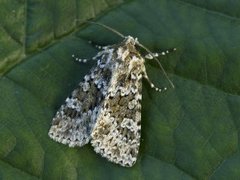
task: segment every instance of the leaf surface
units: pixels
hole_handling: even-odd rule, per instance
[[[126,1],[116,0],[42,1],[9,0],[1,2],[0,23],[0,71],[1,75],[0,84],[0,179],[7,179],[38,179],[163,179],[240,179],[240,156],[238,143],[240,124],[240,59],[239,12],[240,2],[221,0],[223,1],[212,0],[208,2],[188,0],[136,0]],[[96,54],[97,50],[87,42],[90,40],[99,45],[107,45],[120,42],[121,38],[103,28],[91,24],[84,24],[90,17],[94,21],[103,23],[126,35],[130,35],[138,38],[140,42],[154,52],[176,47],[177,51],[159,59],[177,88],[161,93],[156,92],[150,88],[147,82],[143,80],[142,125],[142,138],[139,156],[136,166],[129,168],[124,168],[109,162],[95,153],[90,145],[79,148],[71,148],[53,141],[47,135],[53,117],[56,111],[79,82],[95,63],[79,64],[72,60],[72,54],[85,58],[90,58]],[[151,80],[157,85],[161,87],[169,85],[155,61],[146,60],[146,68]]]

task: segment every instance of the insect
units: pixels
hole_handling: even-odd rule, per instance
[[[169,81],[172,87],[175,87],[166,74],[160,63],[156,58],[158,55],[164,55],[170,51],[152,54],[148,49],[138,42],[137,38],[129,36],[125,36],[113,29],[103,24],[95,23],[114,32],[123,38],[122,43],[102,47],[101,49],[93,59],[97,61],[97,66],[92,68],[89,74],[85,75],[84,79],[66,100],[64,104],[60,107],[52,121],[52,124],[48,134],[54,140],[61,143],[66,144],[71,147],[82,146],[90,142],[96,152],[110,161],[125,167],[130,167],[135,164],[139,150],[141,133],[141,110],[142,88],[142,78],[145,78],[156,91],[161,91],[165,89],[155,87],[153,83],[149,80],[145,67],[145,60],[136,48],[141,47],[149,53],[146,58],[151,59],[155,59],[158,63]],[[75,58],[76,60],[85,62],[88,60]]]

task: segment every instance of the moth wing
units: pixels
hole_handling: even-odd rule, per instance
[[[142,93],[141,94],[142,83],[140,78],[136,81],[131,80],[123,87],[114,85],[109,87],[110,90],[105,99],[102,108],[99,113],[98,117],[97,122],[91,134],[92,138],[91,143],[97,153],[99,153],[110,161],[121,165],[126,167],[130,167],[134,165],[137,159],[140,144],[141,118],[141,102],[140,104]],[[114,95],[110,92],[116,92]],[[119,75],[120,78],[124,75]]]
[[[67,144],[71,147],[78,146],[82,146],[88,143],[91,137],[90,135],[94,126],[96,122],[97,114],[102,101],[104,98],[103,88],[102,90],[101,86],[103,82],[107,86],[109,81],[107,77],[108,73],[104,69],[100,69],[97,67],[92,69],[90,74],[85,76],[83,82],[79,83],[79,86],[72,92],[71,96],[66,99],[64,104],[60,107],[52,121],[52,124],[48,134],[54,140],[63,144]]]

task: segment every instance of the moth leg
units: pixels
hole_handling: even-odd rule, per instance
[[[91,41],[88,41],[89,44],[93,45],[96,49],[101,50],[105,49],[107,46],[103,46],[99,45],[96,44]]]
[[[176,51],[176,48],[171,48],[173,49],[170,49],[163,51],[159,53],[151,53],[150,55],[150,53],[146,55],[145,56],[146,59],[153,59],[155,57],[164,56],[174,51]]]
[[[73,57],[75,61],[83,63],[86,63],[90,60],[88,59],[83,59],[76,57],[73,53],[72,57]]]
[[[167,90],[167,88],[166,87],[162,88],[156,87],[154,84],[149,78],[146,71],[147,70],[143,71],[143,76],[147,81],[149,84],[151,88],[155,89],[155,91],[160,92]]]
[[[85,58],[84,59],[77,57],[73,54],[72,57],[73,57],[75,61],[83,63],[86,63],[90,60]],[[108,46],[102,46],[94,44],[92,41],[88,41],[88,43],[92,45],[96,48],[100,50],[102,50],[106,48]],[[94,59],[96,58],[91,58]]]

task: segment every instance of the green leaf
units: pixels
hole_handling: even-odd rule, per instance
[[[0,179],[77,179],[228,179],[240,179],[240,155],[238,142],[240,125],[240,45],[239,26],[240,10],[240,2],[223,0],[198,1],[190,0],[125,0],[111,0],[45,1],[23,0],[15,1],[0,1],[0,71],[1,75],[0,84]],[[126,35],[130,35],[138,38],[140,42],[154,52],[176,47],[177,51],[160,59],[170,78],[174,83],[176,87],[163,93],[156,92],[150,88],[147,82],[143,80],[142,125],[142,140],[137,164],[131,168],[124,168],[109,162],[95,153],[90,145],[79,148],[71,148],[53,141],[47,135],[53,117],[56,111],[79,82],[95,63],[79,64],[73,61],[71,55],[75,54],[80,57],[89,58],[95,55],[97,50],[87,42],[90,40],[99,45],[107,45],[120,42],[121,38],[101,27],[83,23],[90,19],[103,23]],[[156,63],[146,59],[146,67],[151,80],[158,86],[170,86]]]

